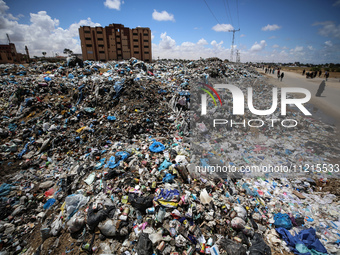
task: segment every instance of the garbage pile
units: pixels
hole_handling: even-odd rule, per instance
[[[0,254],[173,254],[271,254],[295,252],[295,254],[336,254],[339,247],[340,208],[339,196],[322,191],[322,187],[332,182],[327,174],[314,175],[297,178],[274,178],[270,176],[251,178],[245,174],[238,177],[198,173],[195,169],[196,159],[192,157],[192,150],[212,150],[201,143],[201,149],[191,143],[191,137],[198,130],[190,125],[191,89],[197,79],[215,78],[242,86],[258,80],[264,92],[270,87],[260,75],[248,66],[236,66],[213,59],[194,61],[161,60],[151,65],[131,58],[129,61],[103,63],[86,61],[81,64],[37,63],[28,66],[0,65],[1,150],[0,223]],[[330,138],[334,128],[311,119],[305,120],[310,130],[296,128],[278,142],[274,141],[283,133],[278,129],[257,129],[257,137],[252,136],[253,130],[227,129],[230,144],[212,148],[226,154],[236,166],[240,159],[250,162],[257,160],[295,162],[306,160],[324,162],[338,153],[338,141]],[[264,143],[276,144],[270,149],[266,149]]]

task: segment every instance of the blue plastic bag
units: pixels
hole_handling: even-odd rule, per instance
[[[154,143],[150,145],[149,150],[152,152],[158,153],[163,151],[164,149],[165,151],[165,147],[162,143],[158,142],[154,142]]]
[[[112,121],[116,120],[116,117],[115,116],[109,116],[106,118],[110,121]]]
[[[164,169],[167,169],[170,165],[171,167],[172,163],[167,161],[168,160],[164,160],[163,162],[158,169],[160,171]]]
[[[169,173],[167,173],[163,179],[163,181],[162,179],[163,183],[172,183],[174,179],[175,176]]]
[[[274,215],[274,220],[275,220],[274,224],[276,228],[283,228],[288,229],[288,230],[292,228],[292,223],[290,218],[288,214],[284,214],[278,213]]]
[[[48,200],[47,201],[44,205],[43,207],[45,210],[50,208],[56,201],[56,199],[52,198]]]

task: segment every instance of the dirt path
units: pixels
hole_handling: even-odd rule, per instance
[[[277,73],[273,74],[264,74],[264,72],[261,68],[257,70],[264,75],[269,78],[269,82],[275,86],[280,87],[299,87],[307,89],[311,92],[311,99],[309,102],[321,110],[318,114],[327,115],[334,120],[334,125],[337,126],[338,130],[340,129],[340,84],[339,80],[334,78],[327,81],[325,91],[323,92],[321,97],[316,97],[315,95],[320,84],[324,80],[323,78],[307,79],[300,74],[284,71],[285,75],[282,82],[277,79]],[[316,119],[320,119],[320,116],[314,116],[315,112],[311,112]]]

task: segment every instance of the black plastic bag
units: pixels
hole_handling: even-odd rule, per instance
[[[153,253],[153,248],[151,240],[149,239],[149,235],[146,233],[142,233],[139,238],[136,250],[137,250],[138,254],[139,255],[152,255]]]
[[[236,243],[229,239],[225,239],[225,238],[221,240],[221,246],[228,254],[229,255],[246,255],[246,248],[241,244]],[[250,254],[254,255],[251,253],[250,253]]]
[[[255,234],[252,240],[251,239],[252,245],[249,249],[251,255],[271,255],[271,250],[270,248],[265,242],[260,235],[261,234],[255,233]]]
[[[129,201],[133,207],[141,212],[141,213],[145,213],[147,208],[152,207],[153,203],[152,204],[153,198],[151,197],[140,197],[136,194],[129,194]]]
[[[89,229],[94,230],[97,225],[102,221],[104,221],[107,217],[111,216],[111,212],[113,211],[113,213],[115,208],[116,207],[112,206],[105,208],[103,208],[99,210],[97,209],[93,209],[93,203],[91,203],[88,210],[87,217],[87,225],[91,228]]]

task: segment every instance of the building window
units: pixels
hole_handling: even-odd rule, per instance
[[[143,40],[144,42],[148,42],[150,40]]]
[[[106,52],[104,51],[99,51],[99,53],[104,54]]]
[[[138,39],[133,39],[133,42],[138,42]]]
[[[102,34],[104,32],[100,31],[97,31],[97,34]]]
[[[98,41],[103,41],[103,38],[98,38]]]
[[[144,33],[143,36],[148,36],[148,34],[146,33]]]
[[[85,30],[84,33],[90,33],[90,31],[89,30]]]
[[[149,52],[147,51],[145,51],[144,54],[149,54]]]
[[[139,51],[134,51],[134,54],[139,54]]]
[[[86,47],[92,47],[92,44],[86,44]]]
[[[137,36],[139,34],[137,33],[133,33],[134,36]]]
[[[85,40],[91,40],[91,38],[85,38]]]
[[[139,46],[138,45],[134,45],[134,48],[138,48]]]
[[[144,48],[149,48],[149,46],[145,45]]]
[[[100,47],[104,47],[104,45],[97,45]]]

